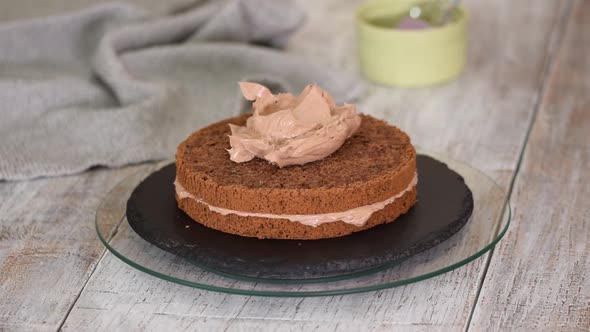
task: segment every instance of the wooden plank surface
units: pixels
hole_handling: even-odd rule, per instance
[[[81,175],[24,182],[0,183],[0,330],[55,330],[62,321],[84,285],[104,250],[95,234],[93,221],[97,206],[113,184],[145,166],[113,170],[100,169]]]
[[[510,231],[493,256],[471,324],[472,330],[573,331],[590,331],[590,95],[590,18],[590,2],[577,0],[561,48],[547,83],[547,87],[539,113],[534,124],[513,195],[514,216]]]
[[[460,79],[444,86],[412,90],[393,89],[370,84],[367,95],[359,104],[359,110],[385,118],[408,131],[418,145],[431,150],[440,151],[471,163],[492,175],[504,188],[508,188],[519,158],[544,76],[547,58],[553,48],[551,40],[559,37],[559,25],[567,7],[567,2],[541,2],[532,7],[525,3],[504,1],[467,3],[472,12],[468,70]],[[484,270],[485,258],[440,277],[400,288],[364,294],[318,298],[294,298],[282,299],[226,295],[192,289],[159,280],[134,270],[107,253],[101,261],[74,306],[64,325],[64,330],[77,330],[90,326],[97,329],[132,328],[195,330],[259,330],[263,327],[267,330],[357,330],[361,328],[379,330],[402,328],[406,330],[444,330],[464,328],[468,321]],[[353,9],[362,1],[332,1],[321,2],[301,2],[309,14],[307,25],[296,35],[290,46],[291,51],[346,69],[355,69]]]

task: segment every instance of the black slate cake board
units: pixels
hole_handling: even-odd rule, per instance
[[[433,247],[447,239],[460,230],[470,218],[473,208],[472,193],[460,175],[449,169],[446,165],[428,156],[418,155],[417,159],[418,179],[418,202],[410,211],[393,222],[339,238],[315,240],[263,240],[224,233],[204,226],[194,221],[176,206],[174,183],[175,165],[171,164],[150,175],[136,187],[127,203],[127,218],[131,227],[140,237],[164,250],[182,257],[204,268],[226,274],[245,277],[285,280],[298,280],[335,277],[363,272],[397,262]]]

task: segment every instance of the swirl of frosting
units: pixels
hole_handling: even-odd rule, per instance
[[[336,105],[332,97],[318,86],[313,84],[307,85],[300,95],[296,97],[289,93],[282,93],[274,95],[265,87],[257,83],[245,82],[239,83],[243,96],[248,100],[253,101],[253,115],[247,119],[246,126],[229,125],[231,130],[229,155],[231,160],[239,163],[249,161],[256,157],[264,159],[281,167],[289,165],[303,164],[325,158],[341,147],[345,140],[355,133],[361,125],[361,117],[356,113],[355,106],[351,104]]]

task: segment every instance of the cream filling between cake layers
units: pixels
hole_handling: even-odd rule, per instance
[[[365,225],[368,220],[374,212],[381,210],[402,196],[407,192],[411,191],[417,184],[417,173],[416,173],[408,186],[403,190],[397,194],[383,201],[343,211],[330,213],[316,214],[278,214],[247,212],[234,210],[213,206],[189,193],[176,179],[174,182],[176,193],[180,199],[189,198],[206,205],[212,211],[224,215],[233,214],[244,217],[257,217],[273,219],[287,219],[293,222],[298,222],[305,225],[315,227],[325,223],[340,221],[360,227]]]

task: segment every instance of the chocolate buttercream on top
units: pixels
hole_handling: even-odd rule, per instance
[[[340,148],[345,141],[357,131],[361,123],[361,118],[356,112],[355,106],[351,104],[336,105],[330,94],[314,84],[307,85],[300,95],[296,97],[289,93],[282,93],[274,95],[264,86],[256,83],[246,82],[239,82],[242,93],[247,100],[253,101],[253,114],[247,121],[245,126],[240,126],[229,124],[231,130],[229,155],[231,160],[239,163],[249,161],[256,157],[264,159],[280,167],[291,165],[299,165],[323,159]]]

